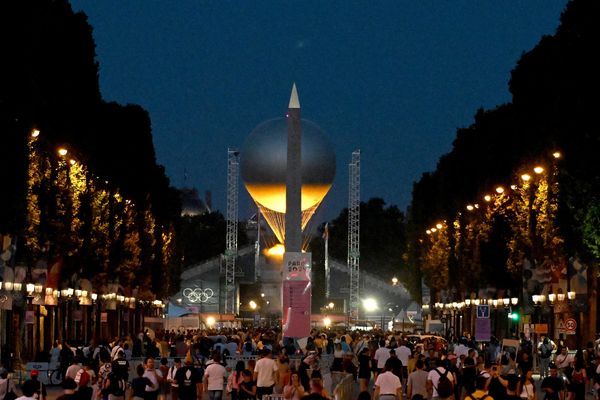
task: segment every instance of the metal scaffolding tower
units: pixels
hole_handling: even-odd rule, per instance
[[[360,150],[355,150],[352,154],[352,159],[349,165],[349,193],[348,216],[348,258],[347,260],[350,278],[349,298],[350,302],[350,317],[356,319],[359,317],[359,269],[360,247]]]
[[[227,212],[226,216],[227,220],[225,259],[225,290],[224,313],[236,314],[237,309],[237,302],[235,278],[236,274],[236,262],[238,246],[238,189],[239,167],[239,151],[232,149],[228,149],[227,191]]]

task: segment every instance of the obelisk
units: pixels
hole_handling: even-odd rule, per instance
[[[284,262],[282,274],[282,326],[283,336],[299,338],[308,336],[310,331],[311,301],[311,253],[302,253],[302,229],[301,190],[302,182],[300,104],[295,83],[292,88],[288,109],[287,120],[288,125],[287,146],[285,230],[284,243],[285,247]]]
[[[287,148],[286,185],[286,204],[285,227],[285,248],[286,252],[300,252],[302,243],[301,230],[301,158],[301,130],[300,107],[296,86],[294,82],[292,89],[288,109],[287,119],[288,123]]]

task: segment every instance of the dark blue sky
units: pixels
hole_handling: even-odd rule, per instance
[[[456,128],[470,125],[478,107],[491,108],[511,100],[507,87],[511,71],[521,54],[536,45],[542,35],[554,33],[567,0],[475,1],[420,1],[380,0],[376,1],[280,0],[265,1],[137,0],[71,0],[75,11],[85,11],[93,28],[100,68],[100,86],[105,100],[143,105],[151,115],[158,162],[164,165],[174,186],[184,186],[184,168],[188,170],[186,185],[213,192],[214,207],[225,211],[227,147],[241,147],[248,133],[263,120],[284,115],[293,81],[297,82],[303,116],[323,127],[336,152],[338,169],[333,188],[323,204],[319,219],[335,217],[347,203],[347,166],[353,149],[362,150],[362,200],[377,196],[404,209],[410,203],[412,184],[424,172],[433,170],[439,157],[450,150]],[[253,212],[248,196],[241,196],[241,216]]]

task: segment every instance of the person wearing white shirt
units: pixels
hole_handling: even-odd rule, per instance
[[[273,388],[276,382],[276,374],[278,371],[278,367],[275,361],[271,357],[271,351],[265,347],[262,352],[261,357],[256,363],[254,370],[254,381],[256,381],[257,391],[257,398],[262,400],[262,396],[266,394],[270,396],[273,392]]]
[[[402,373],[401,380],[405,385],[408,378],[408,365],[409,359],[412,353],[410,349],[406,346],[406,342],[407,341],[403,340],[400,345],[395,351],[397,357],[402,363]]]
[[[218,349],[213,352],[213,362],[206,367],[204,375],[204,391],[208,393],[209,400],[220,400],[223,396],[223,389],[225,378],[227,373],[225,367],[221,363],[221,354]]]
[[[432,399],[436,399],[440,398],[437,389],[441,375],[444,375],[447,371],[445,367],[442,366],[440,361],[438,361],[437,367],[429,371],[427,378],[427,383],[428,391],[432,392]],[[452,372],[448,371],[446,376],[454,385],[456,381]]]
[[[376,351],[373,358],[377,361],[377,373],[376,375],[380,373],[382,371],[385,366],[386,361],[389,359],[390,355],[389,349],[385,347],[385,340],[381,339],[379,343],[379,347]],[[375,376],[375,379],[377,379],[377,376]]]
[[[155,360],[151,357],[146,357],[144,362],[145,366],[145,370],[143,376],[147,378],[152,382],[152,386],[145,386],[145,399],[151,400],[155,400],[158,398],[159,390],[159,383],[161,379],[158,374],[157,370],[155,370],[154,363]]]
[[[558,369],[561,373],[565,370],[564,369],[568,367],[572,364],[574,360],[572,356],[568,353],[568,349],[565,345],[565,347],[562,347],[560,354],[557,355],[555,359],[555,363]]]
[[[382,372],[378,374],[378,376],[375,382],[375,387],[373,399],[378,400],[378,399],[385,400],[402,400],[402,385],[398,376],[394,375],[392,372],[393,365],[392,361],[388,359],[385,364]]]
[[[118,356],[118,354],[119,350],[123,350],[122,345],[123,345],[123,341],[124,340],[120,339],[116,342],[115,342],[114,346],[111,351],[111,360],[114,361]]]
[[[1,367],[0,368],[0,399],[4,399],[7,393],[13,391],[11,392],[16,393],[16,388],[14,382],[10,379],[8,377],[8,372],[5,368]]]
[[[454,352],[457,357],[460,358],[461,355],[465,355],[466,356],[468,355],[469,347],[465,345],[463,341],[461,341],[459,345],[455,347]]]

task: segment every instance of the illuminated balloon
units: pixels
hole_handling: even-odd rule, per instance
[[[278,239],[283,243],[285,232],[286,188],[287,132],[287,118],[279,118],[264,122],[255,128],[247,139],[240,153],[242,179],[247,190],[260,209]],[[302,183],[301,192],[302,228],[304,228],[331,187],[335,173],[335,156],[331,146],[318,126],[312,122],[303,119],[301,124],[302,146]]]

